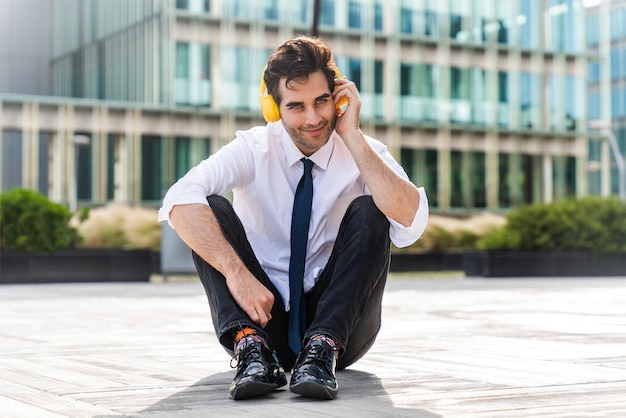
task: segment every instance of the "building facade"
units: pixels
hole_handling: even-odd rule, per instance
[[[623,165],[618,163],[620,158],[623,162],[626,155],[626,0],[614,0],[596,4],[588,9],[587,19],[588,35],[587,39],[589,51],[600,56],[599,60],[590,62],[589,67],[588,99],[589,117],[592,127],[597,130],[590,140],[589,171],[589,192],[593,194],[617,194],[626,200],[626,175]]]
[[[321,0],[320,35],[333,49],[340,71],[358,84],[362,99],[362,130],[383,141],[406,168],[413,183],[426,187],[432,212],[464,214],[476,211],[501,211],[524,204],[589,194],[588,165],[589,158],[587,77],[596,55],[587,53],[586,10],[582,0]],[[276,45],[297,34],[311,32],[313,0],[54,0],[53,52],[51,65],[53,97],[31,97],[0,94],[0,122],[2,137],[21,137],[21,185],[42,190],[57,201],[95,206],[111,201],[158,206],[164,191],[188,169],[232,139],[236,130],[263,123],[258,102],[260,76],[267,56]]]

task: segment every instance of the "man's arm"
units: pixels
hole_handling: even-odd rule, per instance
[[[253,276],[243,263],[232,247],[226,240],[210,207],[202,204],[175,205],[170,212],[170,221],[178,234],[184,242],[208,263],[223,274],[231,294],[240,307],[249,315],[250,319],[264,327],[271,318],[271,311],[274,301],[274,295]]]
[[[410,226],[420,205],[420,196],[416,186],[396,173],[368,143],[359,127],[359,117],[361,104],[359,95],[355,84],[345,79],[336,79],[337,88],[334,93],[335,104],[343,97],[348,97],[348,107],[345,113],[337,118],[335,129],[350,151],[368,188],[377,207],[388,217],[405,226]]]

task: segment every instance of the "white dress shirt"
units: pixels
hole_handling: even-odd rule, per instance
[[[169,189],[164,198],[163,205],[159,212],[159,221],[169,221],[169,214],[174,205],[198,203],[208,205],[206,197],[214,194],[221,195],[233,191],[233,207],[243,224],[250,244],[260,264],[282,296],[285,306],[289,307],[289,283],[290,235],[293,201],[296,188],[303,173],[303,163],[299,160],[304,157],[289,136],[279,121],[245,131],[237,131],[235,139],[192,169]],[[341,138],[334,131],[327,144],[309,157],[315,163],[312,173],[314,187],[311,218],[307,248],[304,281],[304,292],[310,291],[329,258],[343,217],[349,204],[358,196],[370,193],[363,180],[351,154]],[[417,240],[425,229],[428,218],[428,202],[423,188],[419,188],[420,204],[411,225],[407,228],[390,218],[390,238],[397,247],[408,246]],[[384,144],[367,136],[367,141],[396,172],[408,179],[406,173],[390,154]]]

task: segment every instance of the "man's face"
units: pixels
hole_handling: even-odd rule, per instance
[[[304,155],[309,156],[326,144],[334,128],[336,117],[334,101],[329,90],[326,78],[321,70],[309,75],[308,79],[295,80],[291,82],[288,89],[284,84],[284,77],[280,83],[282,101],[279,108],[282,122],[292,140]]]

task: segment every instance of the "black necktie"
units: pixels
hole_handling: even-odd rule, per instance
[[[313,192],[312,168],[314,164],[311,160],[303,158],[304,173],[297,187],[294,199],[291,230],[291,254],[289,268],[290,298],[289,329],[288,341],[290,349],[297,355],[302,348],[302,340],[306,324],[305,305],[304,301],[303,280],[305,266],[306,250],[311,212],[311,207]]]

